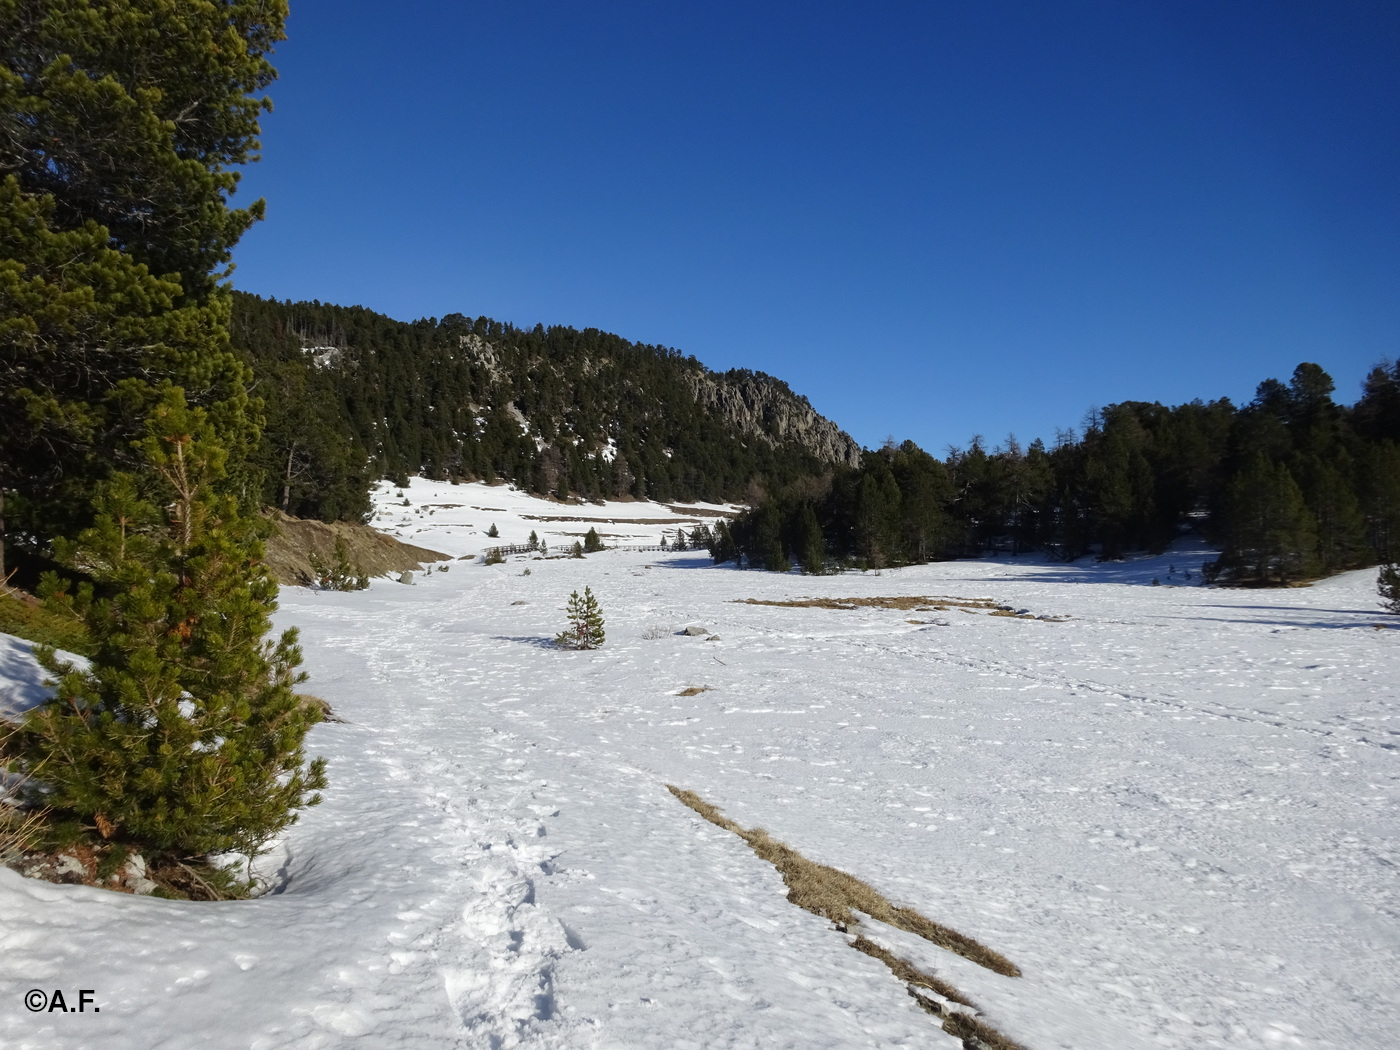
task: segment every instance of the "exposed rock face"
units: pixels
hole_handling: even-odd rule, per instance
[[[806,398],[793,392],[785,382],[764,374],[745,370],[734,370],[727,373],[692,373],[686,377],[698,402],[708,411],[718,414],[742,433],[760,438],[772,444],[797,444],[826,462],[858,466],[862,455],[859,445],[833,422],[817,413]]]

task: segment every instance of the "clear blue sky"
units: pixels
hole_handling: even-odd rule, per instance
[[[907,436],[937,454],[979,432],[995,445],[1013,430],[1023,442],[1079,423],[1088,407],[1123,400],[1249,399],[1261,378],[1287,378],[1298,361],[1316,361],[1333,374],[1345,403],[1375,362],[1400,355],[1400,3],[1272,0],[845,3],[493,2],[295,0],[264,130],[264,160],[247,170],[238,200],[266,196],[269,216],[237,249],[235,286],[269,296],[363,305],[405,320],[450,313],[606,329],[633,340],[677,347],[713,368],[747,367],[779,375],[867,446]]]

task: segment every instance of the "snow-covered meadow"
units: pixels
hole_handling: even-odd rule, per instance
[[[748,828],[756,826],[1011,957],[1024,976],[1003,978],[893,929],[865,932],[962,989],[987,1021],[1031,1050],[1393,1048],[1400,1030],[1400,636],[1379,612],[1371,570],[1284,592],[1197,587],[1204,551],[1113,565],[994,559],[825,578],[713,568],[704,553],[606,552],[583,559],[456,560],[406,586],[385,580],[358,594],[284,589],[279,623],[301,626],[313,690],[347,720],[314,729],[310,747],[330,760],[331,789],[262,863],[276,890],[257,901],[194,905],[42,883],[0,869],[0,1045],[17,1048],[352,1047],[956,1047],[879,962],[847,948],[849,936],[787,902],[780,876],[733,835],[705,822],[667,793],[666,783],[693,790]],[[607,543],[643,545],[721,510],[633,504],[564,507],[500,487],[414,483],[405,491],[381,488],[375,525],[457,558],[537,533],[555,549],[597,524]],[[786,607],[742,602],[877,596],[988,598],[1045,619],[993,615],[981,608]],[[602,601],[609,641],[593,653],[554,650],[568,593],[587,585]],[[93,989],[101,1013],[28,1013],[21,999],[28,989]],[[21,647],[10,647],[0,671],[33,694]],[[677,633],[701,625],[719,639]]]

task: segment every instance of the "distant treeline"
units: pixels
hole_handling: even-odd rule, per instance
[[[1206,575],[1233,582],[1275,584],[1400,558],[1400,366],[1399,362],[1378,367],[1365,379],[1363,397],[1351,408],[1333,402],[1334,381],[1316,364],[1299,364],[1290,382],[1264,381],[1251,404],[1239,409],[1226,399],[1167,407],[1157,403],[1123,402],[1089,414],[1082,435],[1064,434],[1048,449],[1039,439],[1024,449],[1012,438],[990,450],[979,440],[940,461],[910,442],[867,452],[859,469],[836,470],[780,487],[713,537],[715,559],[781,571],[797,563],[807,572],[837,565],[883,567],[1002,551],[1046,551],[1069,560],[1091,553],[1112,560],[1133,551],[1160,551],[1185,530],[1193,527],[1223,550]]]
[[[281,302],[235,292],[232,322],[234,342],[253,366],[265,421],[255,459],[264,482],[263,501],[295,515],[329,520],[358,518],[367,513],[370,482],[419,474],[436,479],[508,480],[538,494],[723,501],[743,498],[753,477],[781,484],[822,471],[824,462],[797,444],[748,434],[698,405],[694,391],[698,383],[755,380],[772,398],[808,405],[779,380],[746,370],[717,375],[675,349],[634,343],[595,329],[537,326],[527,331],[483,317],[472,320],[458,314],[406,324],[366,309],[311,302]]]

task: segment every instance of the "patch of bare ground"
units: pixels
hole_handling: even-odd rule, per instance
[[[266,510],[265,515],[275,529],[266,542],[265,560],[278,582],[285,585],[310,585],[317,577],[312,565],[312,556],[328,564],[335,561],[339,542],[349,567],[355,575],[378,576],[392,572],[419,571],[425,563],[450,560],[450,555],[403,543],[368,526],[346,522],[328,523],[291,517],[277,510]]]
[[[689,697],[697,695],[710,690],[712,688],[704,684],[704,686],[690,686],[680,690],[675,695],[683,697]]]
[[[755,598],[735,599],[733,603],[790,608],[818,608],[849,611],[859,608],[875,608],[921,612],[945,612],[951,609],[967,612],[985,612],[990,615],[1050,622],[1061,622],[1066,618],[1060,617],[1036,616],[1025,610],[1019,610],[991,599],[979,598],[971,599],[947,596],[875,596],[869,597],[815,598],[806,597],[788,600],[759,599]],[[909,623],[923,623],[911,619]]]
[[[895,905],[870,885],[844,871],[813,862],[759,828],[745,829],[693,792],[667,784],[667,789],[681,802],[709,822],[743,838],[753,851],[776,867],[789,891],[787,900],[810,912],[827,919],[844,932],[859,927],[857,912],[916,935],[1004,976],[1020,976],[1020,969],[1004,956],[910,908]],[[952,1009],[951,1003],[975,1010],[971,1001],[949,983],[922,970],[858,933],[849,946],[884,963],[924,1010],[940,1019],[943,1030],[962,1040],[965,1050],[1025,1050],[991,1027],[965,1013]]]
[[[701,518],[685,519],[662,517],[629,518],[576,515],[559,516],[522,514],[521,518],[526,520],[550,522],[601,523],[616,525],[634,524],[639,525],[663,525],[668,526],[692,524],[700,524]]]

